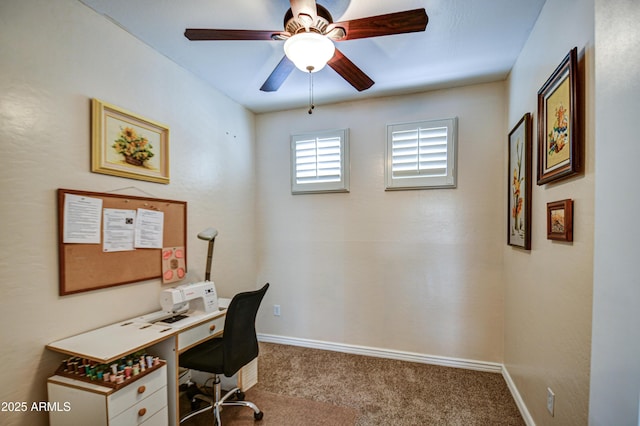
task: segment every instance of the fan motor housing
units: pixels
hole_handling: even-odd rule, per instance
[[[329,24],[333,23],[332,17],[328,10],[317,3],[317,9],[316,18],[309,27],[309,30],[324,35]],[[298,17],[294,17],[291,9],[288,9],[284,17],[284,27],[287,32],[293,35],[302,32],[306,31],[305,26],[299,21]]]

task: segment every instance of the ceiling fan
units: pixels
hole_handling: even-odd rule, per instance
[[[290,0],[291,7],[284,15],[284,31],[271,31],[228,29],[186,29],[185,36],[190,40],[215,40],[219,41],[236,40],[285,40],[285,55],[261,87],[261,91],[269,92],[276,91],[282,84],[295,67],[310,73],[318,71],[327,64],[356,89],[360,92],[371,87],[375,82],[336,48],[333,42],[414,32],[424,31],[428,22],[428,17],[424,8],[392,13],[340,22],[334,22],[328,10],[313,0]]]

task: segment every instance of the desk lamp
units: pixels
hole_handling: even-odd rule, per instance
[[[205,277],[205,281],[210,281],[212,260],[215,238],[219,234],[216,228],[211,227],[204,230],[198,234],[198,238],[202,240],[209,241],[207,259]]]

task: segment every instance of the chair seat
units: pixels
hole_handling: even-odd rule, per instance
[[[179,356],[179,365],[186,368],[216,374],[224,374],[223,363],[224,358],[223,353],[223,338],[214,338],[188,350]]]

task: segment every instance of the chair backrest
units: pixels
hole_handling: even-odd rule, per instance
[[[256,315],[262,300],[269,286],[269,282],[259,290],[240,293],[234,296],[227,310],[225,321],[223,337],[223,363],[224,375],[228,377],[232,376],[244,366],[257,357],[259,351],[256,333],[255,324]]]

